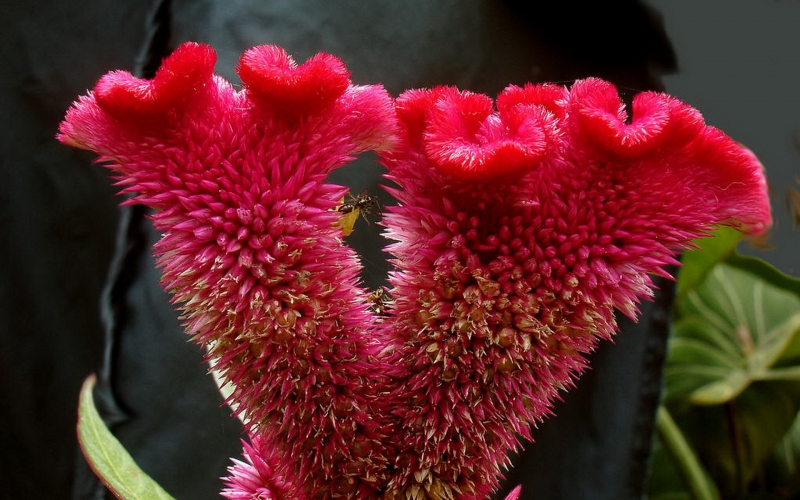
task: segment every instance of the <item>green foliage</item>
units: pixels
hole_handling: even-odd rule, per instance
[[[800,462],[800,424],[797,419],[800,408],[800,281],[787,276],[761,260],[738,255],[735,251],[739,236],[726,229],[712,239],[701,242],[701,249],[686,254],[680,275],[670,348],[665,375],[666,393],[663,412],[686,440],[686,448],[678,450],[665,434],[668,426],[659,418],[660,437],[650,491],[650,499],[684,498],[689,499],[718,498],[703,494],[702,477],[712,481],[722,498],[795,498],[800,492],[797,467]],[[700,473],[688,466],[695,459],[699,460]],[[674,488],[676,476],[681,478],[680,487]]]
[[[132,458],[105,425],[95,407],[93,399],[93,390],[95,383],[95,376],[90,376],[84,383],[80,396],[78,424],[78,437],[83,452],[90,466],[102,481],[117,498],[125,500],[172,500],[173,498],[139,468]]]
[[[671,467],[670,473],[672,477],[661,487],[665,490],[657,497],[661,500],[676,499],[719,500],[720,496],[717,488],[701,464],[686,438],[667,410],[662,406],[657,413],[658,431],[658,437],[672,461],[662,465]],[[681,488],[671,488],[668,486],[685,485],[685,491]]]

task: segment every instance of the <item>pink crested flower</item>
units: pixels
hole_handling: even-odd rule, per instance
[[[371,443],[380,439],[382,420],[366,411],[376,388],[385,386],[386,371],[377,360],[384,343],[370,317],[368,293],[356,285],[360,268],[356,254],[342,242],[336,208],[347,189],[323,182],[327,175],[363,151],[388,147],[396,126],[392,100],[381,86],[352,86],[345,66],[334,56],[318,54],[299,66],[280,47],[259,46],[244,53],[237,69],[245,87],[241,92],[213,73],[215,54],[209,46],[186,42],[165,60],[152,81],[142,80],[124,72],[111,72],[69,110],[60,129],[60,141],[97,152],[117,176],[121,192],[132,196],[124,203],[141,203],[156,209],[152,223],[164,234],[155,247],[164,285],[181,311],[186,331],[207,350],[212,367],[234,388],[230,399],[253,434],[291,460],[266,460],[278,475],[294,482],[287,498],[326,497],[347,492],[370,497],[389,458],[371,452]],[[264,448],[256,443],[244,452],[251,456]],[[356,472],[366,479],[356,482]]]
[[[508,87],[497,97],[497,110],[489,97],[448,87],[407,91],[396,102],[402,132],[399,146],[381,153],[398,202],[383,219],[396,269],[392,274],[394,363],[407,367],[407,379],[398,386],[398,426],[392,437],[399,454],[397,471],[389,486],[395,498],[484,499],[495,489],[509,449],[518,448],[518,436],[530,438],[530,425],[548,416],[553,401],[586,367],[586,354],[616,331],[615,308],[636,319],[638,301],[652,294],[651,274],[665,275],[664,266],[677,263],[675,254],[717,224],[732,225],[752,234],[764,231],[771,219],[762,167],[750,152],[714,128],[705,125],[699,112],[671,97],[650,91],[635,97],[630,121],[613,85],[598,79],[585,79],[568,88],[552,85]]]
[[[69,110],[58,135],[64,143],[94,151],[114,171],[127,201],[154,207],[153,223],[164,235],[155,247],[164,287],[171,292],[190,336],[207,349],[210,364],[233,388],[229,401],[246,423],[250,441],[244,445],[243,461],[234,461],[223,494],[228,498],[375,498],[414,500],[485,499],[495,490],[508,454],[550,410],[553,401],[586,367],[585,355],[616,331],[615,308],[635,319],[638,301],[652,295],[650,274],[665,275],[677,252],[720,223],[758,234],[771,224],[762,167],[749,151],[703,121],[698,111],[665,94],[643,93],[634,99],[630,121],[613,85],[598,79],[579,80],[570,88],[551,85],[506,88],[493,103],[489,97],[448,87],[407,91],[394,103],[380,86],[353,86],[342,62],[330,55],[318,54],[299,66],[280,47],[260,46],[245,52],[237,69],[245,87],[240,92],[212,72],[216,56],[210,47],[187,42],[166,60],[152,81],[142,80],[124,72],[111,72]],[[399,203],[384,219],[395,269],[390,277],[392,301],[381,316],[370,309],[369,293],[358,285],[358,256],[342,242],[341,215],[336,208],[347,189],[324,182],[327,175],[363,150],[379,152]]]

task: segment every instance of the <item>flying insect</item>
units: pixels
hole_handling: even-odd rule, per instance
[[[372,214],[379,210],[379,200],[377,196],[369,195],[365,188],[359,195],[354,197],[348,193],[346,201],[343,198],[343,203],[335,209],[342,214],[334,226],[341,228],[344,236],[349,236],[352,232],[359,215],[369,224],[369,220],[367,216]]]

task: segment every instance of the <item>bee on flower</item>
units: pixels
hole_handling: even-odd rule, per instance
[[[355,197],[348,193],[347,200],[343,199],[342,204],[335,208],[342,216],[336,221],[335,226],[341,228],[344,236],[349,236],[352,232],[359,215],[369,224],[370,222],[367,216],[379,212],[379,198],[374,195],[369,195],[368,190],[364,189],[359,195]]]

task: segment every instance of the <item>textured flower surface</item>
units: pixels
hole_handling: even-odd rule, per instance
[[[336,494],[371,495],[377,488],[378,471],[386,470],[388,457],[368,454],[370,441],[380,438],[381,418],[366,411],[387,376],[376,354],[384,348],[368,310],[368,293],[355,285],[360,267],[355,253],[342,243],[335,207],[347,189],[322,182],[330,171],[347,163],[353,154],[389,145],[396,125],[392,100],[381,86],[352,86],[345,66],[333,56],[320,54],[299,66],[279,47],[259,46],[242,55],[238,70],[246,89],[239,91],[212,73],[216,55],[209,46],[190,43],[180,46],[163,64],[151,82],[120,72],[109,73],[69,111],[60,129],[61,141],[97,152],[116,174],[123,192],[132,195],[125,203],[143,203],[157,210],[151,219],[164,236],[155,246],[163,284],[181,310],[187,332],[207,349],[213,368],[233,387],[231,399],[258,438],[272,443],[291,460],[254,458],[257,471],[272,470],[294,484],[285,498],[306,498],[311,490],[326,498]],[[245,452],[251,458],[265,447],[255,444]],[[367,479],[356,482],[354,470]]]
[[[673,254],[716,224],[732,224],[748,232],[762,233],[771,221],[762,167],[751,153],[717,130],[706,126],[697,111],[664,94],[644,93],[634,98],[630,122],[614,86],[599,79],[586,79],[568,88],[553,85],[509,87],[498,96],[496,112],[488,97],[447,87],[405,92],[396,102],[402,133],[398,146],[382,154],[399,203],[384,219],[396,268],[390,279],[395,300],[392,335],[399,336],[393,364],[407,365],[408,377],[398,388],[400,424],[394,435],[406,475],[395,475],[397,490],[411,497],[447,498],[485,498],[493,490],[508,448],[517,447],[517,435],[529,437],[529,425],[547,415],[553,399],[586,365],[585,354],[616,331],[615,308],[635,319],[638,299],[652,295],[650,274],[665,274],[662,266],[677,263]],[[415,482],[427,495],[409,495],[408,485]]]
[[[222,496],[231,500],[279,500],[286,497],[290,484],[282,481],[276,470],[280,465],[273,448],[269,446],[257,436],[253,436],[250,443],[243,442],[243,457],[246,461],[233,460],[234,464],[229,468],[231,473],[230,477],[226,479],[227,486],[222,492]]]
[[[681,249],[719,223],[751,233],[763,232],[771,222],[762,167],[748,150],[704,122],[698,111],[663,93],[642,93],[633,100],[630,119],[612,84],[598,79],[581,80],[570,86],[509,86],[496,99],[450,87],[407,91],[394,102],[381,87],[351,85],[345,66],[332,55],[318,54],[299,66],[280,47],[260,46],[245,52],[240,61],[241,92],[213,74],[214,52],[210,47],[187,42],[167,59],[152,81],[141,80],[121,71],[108,74],[70,109],[59,131],[62,142],[94,151],[115,172],[127,202],[154,207],[153,222],[164,235],[155,248],[165,288],[172,293],[190,335],[207,349],[210,363],[233,388],[230,401],[248,425],[243,459],[232,464],[223,495],[231,499],[383,498],[388,499],[486,499],[495,491],[509,450],[519,447],[518,436],[530,437],[530,425],[548,416],[553,401],[586,367],[585,354],[616,331],[615,309],[635,319],[638,301],[652,295],[650,274],[662,275]],[[378,150],[398,202],[383,219],[395,268],[389,278],[391,300],[379,313],[371,309],[370,294],[358,285],[358,257],[344,244],[337,204],[347,189],[324,182],[327,174],[361,151]]]

